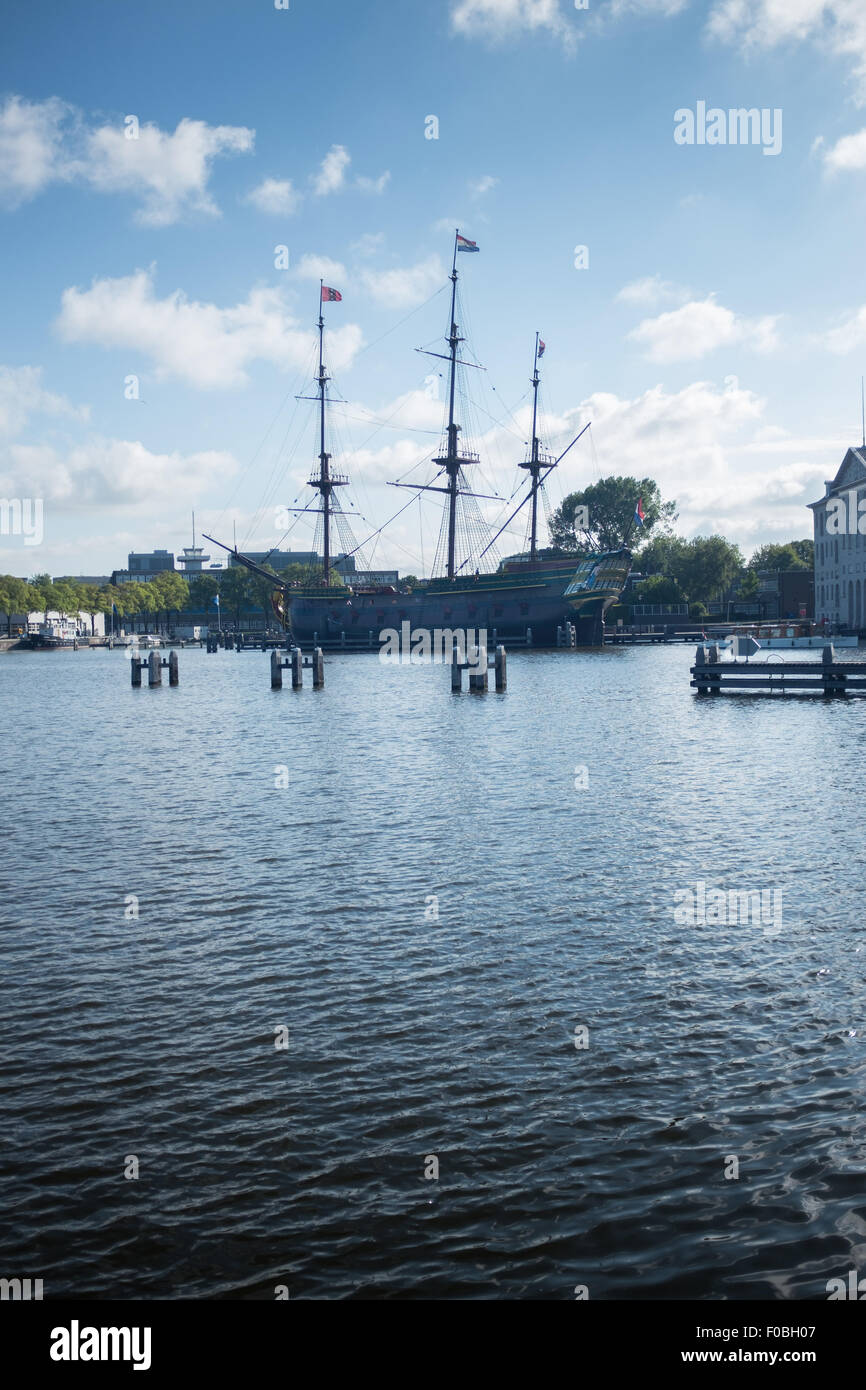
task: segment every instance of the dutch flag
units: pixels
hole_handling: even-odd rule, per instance
[[[457,251],[473,253],[479,252],[480,249],[476,242],[470,240],[458,233],[457,236]]]
[[[642,499],[639,498],[635,509],[634,518],[635,522],[641,526],[644,526],[645,514],[642,504]]]

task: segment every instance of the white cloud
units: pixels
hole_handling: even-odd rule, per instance
[[[302,200],[302,195],[295,190],[291,181],[267,178],[249,192],[244,201],[248,202],[264,213],[283,216],[290,216],[296,213]]]
[[[298,278],[308,280],[323,280],[333,285],[336,280],[345,280],[347,275],[345,266],[341,263],[326,257],[307,254],[302,257],[294,272]]]
[[[665,301],[689,299],[688,291],[672,282],[664,281],[657,272],[652,276],[644,277],[628,283],[616,295],[616,301],[648,307],[654,307]]]
[[[351,162],[351,155],[346,147],[338,144],[332,146],[322,162],[318,172],[312,178],[313,191],[316,196],[324,196],[341,191],[347,187],[347,172]],[[358,176],[354,181],[354,187],[365,194],[381,195],[390,182],[391,174],[386,170],[377,178]]]
[[[628,334],[630,340],[644,346],[651,361],[662,363],[697,360],[721,347],[740,345],[759,352],[770,352],[777,346],[776,317],[770,316],[750,320],[718,304],[712,295],[702,301],[692,301],[675,310],[666,312],[653,319],[646,319]]]
[[[86,421],[89,415],[88,407],[76,407],[64,397],[47,391],[42,387],[42,368],[30,366],[12,367],[0,365],[0,438],[11,438],[21,433],[33,414],[44,414]]]
[[[136,138],[128,138],[124,122],[88,129],[80,112],[55,98],[32,104],[12,95],[0,113],[0,196],[13,208],[34,197],[52,182],[76,180],[104,193],[130,193],[141,201],[136,220],[151,226],[167,226],[191,211],[217,215],[219,211],[208,190],[212,163],[218,156],[252,151],[255,131],[245,127],[211,126],[201,120],[182,119],[172,134],[150,124],[139,125]]]
[[[439,255],[433,255],[413,266],[380,271],[364,270],[361,275],[362,282],[370,295],[378,302],[389,307],[398,308],[411,307],[421,303],[433,293],[445,279],[447,273]]]
[[[585,422],[591,421],[600,472],[654,477],[665,498],[678,501],[678,532],[687,535],[723,532],[747,551],[766,540],[809,534],[811,522],[805,505],[821,493],[823,477],[830,476],[844,450],[844,440],[790,438],[782,429],[765,423],[766,402],[730,377],[724,389],[709,381],[697,381],[673,393],[658,385],[631,399],[603,391],[556,415],[544,415],[540,434],[554,455],[561,452]],[[410,478],[420,482],[432,476],[424,461],[430,450],[430,438],[409,431],[439,431],[444,405],[416,391],[374,409],[373,416],[387,419],[396,408],[395,423],[408,432],[381,447],[346,452],[339,466],[352,477],[374,485],[405,475],[418,463]],[[471,443],[480,450],[492,490],[509,496],[514,482],[515,441],[513,432],[496,426]],[[376,562],[418,569],[421,563],[417,521],[405,520],[383,532]],[[552,481],[552,500],[586,484],[589,453],[579,444],[563,461]],[[521,544],[526,523],[521,512],[499,542],[502,554]],[[529,405],[516,415],[520,431],[529,434]],[[489,520],[500,510],[498,503],[480,503]],[[434,505],[431,501],[424,531],[435,525]],[[352,415],[363,414],[364,407],[352,406]]]
[[[452,28],[457,33],[472,37],[476,36],[495,41],[516,36],[525,31],[546,31],[561,39],[568,47],[574,43],[576,34],[575,28],[566,22],[559,0],[453,0],[451,11]]]
[[[607,12],[612,18],[624,14],[644,14],[652,16],[656,15],[667,17],[678,14],[688,6],[691,0],[610,0]]]
[[[334,145],[325,157],[318,173],[313,180],[314,193],[318,196],[324,196],[339,191],[344,187],[346,171],[351,161],[351,157],[347,149],[341,145]]]
[[[62,451],[47,445],[13,445],[0,452],[0,489],[4,495],[42,496],[46,503],[66,510],[81,507],[98,508],[167,504],[172,506],[185,501],[195,501],[205,490],[233,476],[238,465],[229,453],[214,450],[191,453],[154,453],[138,441],[95,439]]]
[[[376,179],[371,178],[364,176],[359,176],[356,180],[356,187],[363,192],[368,194],[381,195],[384,191],[390,181],[391,177],[390,171],[386,171]]]
[[[679,516],[676,531],[687,536],[719,532],[747,548],[778,535],[809,535],[812,521],[804,506],[818,495],[830,461],[838,457],[838,442],[788,439],[761,445],[766,401],[735,383],[723,390],[703,380],[671,393],[658,385],[634,399],[623,399],[611,393],[597,393],[572,414],[573,423],[591,417],[600,471],[655,477],[665,498],[677,500]],[[790,454],[790,461],[778,462],[777,454]],[[823,457],[817,463],[814,456],[819,450]]]
[[[357,242],[353,243],[350,249],[358,256],[367,257],[382,249],[385,243],[385,234],[381,232],[375,234],[367,233],[362,235]]]
[[[301,328],[285,306],[282,289],[262,288],[252,290],[245,301],[228,308],[188,300],[179,289],[160,300],[154,292],[153,272],[140,270],[125,278],[95,280],[89,289],[68,288],[63,294],[57,329],[68,342],[88,342],[145,354],[152,360],[159,376],[173,376],[203,389],[237,386],[247,381],[247,370],[256,359],[268,361],[284,370],[306,366],[313,344],[313,335]],[[349,365],[363,343],[360,327],[349,323],[328,334],[329,362],[337,371]]]
[[[835,354],[844,355],[863,345],[866,340],[866,306],[862,306],[823,336],[823,343],[826,348]]]
[[[201,120],[182,119],[172,135],[151,124],[141,125],[137,139],[128,139],[122,128],[105,126],[91,133],[87,142],[87,157],[82,169],[83,176],[97,189],[104,192],[130,192],[140,197],[143,203],[135,219],[146,225],[166,227],[191,211],[217,216],[220,212],[207,190],[212,161],[219,155],[251,152],[254,142],[254,131],[245,127],[211,126]]]
[[[499,179],[490,175],[486,175],[469,185],[471,195],[475,198],[480,198],[499,184]]]
[[[831,172],[858,171],[866,168],[866,128],[859,132],[843,137],[833,146],[825,151],[823,155],[824,164]],[[821,148],[816,140],[814,149]]]
[[[30,102],[13,95],[7,99],[0,113],[0,195],[6,205],[14,208],[31,199],[52,182],[71,177],[62,149],[62,125],[69,119],[72,109],[56,97],[42,102]]]
[[[745,48],[767,48],[788,42],[798,42],[813,39],[831,52],[849,59],[860,82],[862,95],[866,98],[866,7],[861,0],[718,0],[710,15],[707,27],[710,35],[724,42],[738,42]]]

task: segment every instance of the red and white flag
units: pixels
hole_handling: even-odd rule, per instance
[[[322,302],[342,302],[342,294],[334,288],[323,286],[321,292],[321,298]]]

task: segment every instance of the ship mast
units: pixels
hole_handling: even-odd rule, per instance
[[[458,477],[461,462],[457,451],[457,436],[459,428],[454,419],[457,363],[457,349],[461,340],[456,322],[456,296],[458,276],[456,266],[457,242],[455,234],[455,239],[451,277],[452,285],[449,346],[450,350],[449,413],[447,432],[447,451],[445,459],[434,462],[443,463],[448,477],[449,509],[448,530],[447,575],[450,580],[455,576],[455,553]]]
[[[536,333],[533,373],[531,380],[533,394],[532,435],[530,453],[530,458],[519,465],[530,472],[531,482],[531,525],[530,558],[532,562],[537,561],[537,522],[538,498],[541,470],[545,469],[545,477],[551,466],[551,460],[540,455],[540,442],[537,434],[538,390],[540,379],[538,367],[539,355],[540,335]]]
[[[329,379],[324,367],[323,344],[324,320],[322,306],[324,299],[324,283],[320,280],[319,317],[318,321],[319,343],[318,397],[320,410],[320,433],[319,474],[309,479],[309,485],[320,492],[322,499],[323,533],[323,580],[325,587],[330,586],[331,562],[331,496],[335,488],[347,485],[348,479],[342,476],[330,474],[330,455],[326,449],[326,384]]]
[[[459,365],[478,368],[478,364],[462,361],[458,357],[458,346],[466,340],[461,336],[456,322],[457,270],[457,257],[460,234],[456,228],[450,280],[452,284],[450,330],[446,338],[449,348],[448,355],[417,349],[427,354],[449,362],[449,392],[445,455],[431,461],[443,471],[447,476],[447,486],[441,487],[431,484],[392,482],[391,486],[444,493],[448,498],[447,555],[447,578],[452,581],[466,560],[458,567],[456,563],[457,507],[458,497],[463,496],[502,501],[496,495],[474,493],[459,485],[461,467],[481,462],[478,455],[458,448],[458,436],[462,427],[455,420],[457,369]]]

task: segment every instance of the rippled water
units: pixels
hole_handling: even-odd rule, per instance
[[[444,668],[385,668],[371,655],[329,656],[324,691],[271,693],[266,655],[182,651],[180,688],[133,691],[119,651],[0,656],[3,756],[2,1275],[44,1278],[46,1297],[271,1297],[280,1283],[295,1297],[573,1298],[579,1284],[594,1298],[826,1298],[826,1280],[866,1264],[866,1064],[863,787],[866,702],[776,697],[696,698],[688,687],[691,647],[510,654],[508,693],[453,697]],[[674,894],[701,881],[712,887],[781,889],[783,930],[677,923]],[[128,1155],[139,1159],[139,1179],[123,1178]],[[739,1179],[724,1177],[730,1155],[739,1158]],[[577,766],[586,765],[588,788],[575,789]]]

